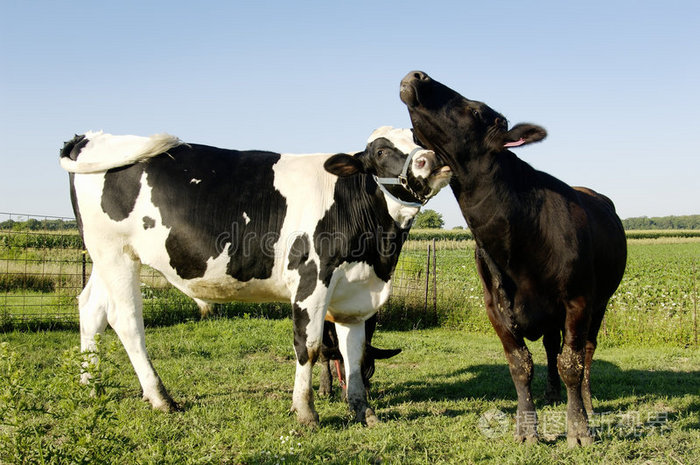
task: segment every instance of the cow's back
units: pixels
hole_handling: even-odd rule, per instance
[[[216,295],[229,293],[224,288],[231,285],[229,278],[242,283],[268,279],[272,276],[275,259],[274,247],[279,240],[287,209],[286,199],[274,186],[274,165],[280,160],[281,154],[255,151],[242,152],[192,144],[179,146],[142,162],[112,169],[102,173],[74,175],[73,181],[84,230],[85,241],[91,255],[101,255],[111,251],[127,250],[143,262],[161,271],[171,282],[191,295],[200,293],[208,300],[219,300]],[[221,275],[221,281],[208,283],[208,288],[197,290],[183,288],[184,281],[192,284],[211,273]]]

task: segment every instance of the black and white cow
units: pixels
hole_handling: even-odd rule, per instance
[[[365,322],[386,301],[390,290],[390,279],[409,228],[421,205],[449,182],[451,169],[438,162],[434,154],[414,144],[411,130],[382,127],[372,134],[364,151],[353,154],[323,154],[293,155],[259,151],[238,151],[185,143],[170,135],[143,137],[88,133],[65,143],[59,162],[70,174],[71,196],[78,223],[94,265],[89,281],[79,298],[82,351],[95,349],[94,337],[110,324],[124,345],[142,386],[144,398],[158,409],[169,411],[177,408],[152,365],[146,351],[139,277],[142,262],[161,272],[168,281],[205,308],[208,303],[232,301],[291,301],[293,310],[294,344],[297,360],[292,407],[302,424],[315,425],[319,422],[313,400],[311,371],[321,345],[324,319],[335,322],[347,379],[348,401],[357,421],[370,423],[378,421],[368,404],[360,370],[365,344]]]

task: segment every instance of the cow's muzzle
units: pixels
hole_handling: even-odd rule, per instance
[[[414,107],[420,104],[416,87],[416,84],[420,82],[426,82],[432,79],[427,74],[421,71],[410,71],[402,80],[400,86],[400,98],[403,103],[410,107]]]

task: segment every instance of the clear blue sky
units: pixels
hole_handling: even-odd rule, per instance
[[[50,215],[71,215],[67,176],[58,166],[59,148],[75,134],[97,129],[116,134],[171,133],[186,141],[239,149],[262,149],[294,153],[359,151],[374,128],[384,125],[409,127],[408,113],[398,97],[399,81],[409,70],[420,69],[472,99],[482,100],[505,115],[512,124],[525,121],[544,125],[550,134],[544,142],[516,151],[521,158],[571,184],[588,186],[612,197],[621,217],[700,214],[700,2],[693,1],[487,1],[278,1],[118,1],[0,1],[0,211]],[[448,227],[465,224],[449,188],[427,206],[443,213]]]

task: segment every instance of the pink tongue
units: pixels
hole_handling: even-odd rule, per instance
[[[524,144],[525,142],[526,141],[522,138],[521,138],[517,141],[513,142],[509,142],[505,144],[504,143],[504,147],[516,147]]]

